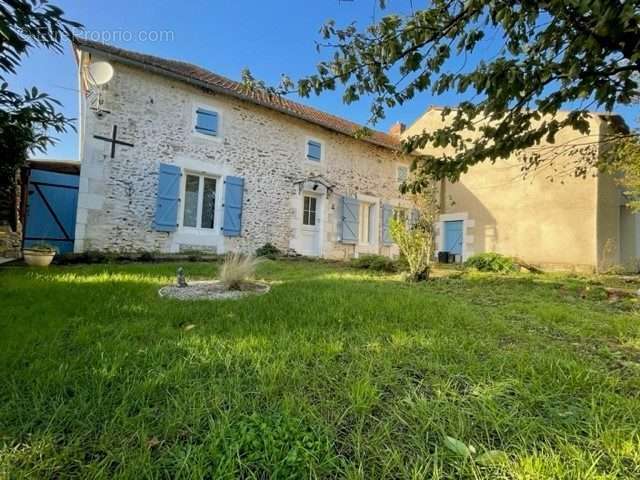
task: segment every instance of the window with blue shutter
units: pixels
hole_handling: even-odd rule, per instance
[[[242,209],[244,189],[244,179],[241,177],[227,176],[224,182],[225,186],[224,215],[223,218],[223,225],[222,229],[225,236],[241,236],[241,231]]]
[[[218,113],[214,111],[201,108],[196,109],[196,121],[195,130],[199,133],[211,136],[218,136]]]
[[[342,197],[342,243],[356,243],[358,240],[359,216],[359,202],[356,198]]]
[[[393,216],[394,211],[392,205],[384,204],[382,208],[382,235],[384,244],[389,245],[393,243],[393,241],[390,230],[390,222]]]
[[[420,219],[420,212],[418,209],[414,208],[411,210],[410,219],[410,225],[411,227],[415,227],[418,223]]]
[[[160,163],[159,176],[156,203],[156,207],[154,223],[154,229],[159,231],[172,232],[176,230],[177,226],[177,218],[179,199],[181,169],[175,165]]]
[[[316,141],[310,140],[307,143],[307,159],[318,162],[321,161],[322,147],[321,143]]]
[[[209,229],[213,229],[215,225],[216,207],[216,197],[217,179],[212,177],[187,173],[185,177],[184,188],[184,195],[182,199],[182,226],[188,228]]]

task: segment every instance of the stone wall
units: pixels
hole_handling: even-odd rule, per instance
[[[394,152],[322,128],[277,112],[229,97],[202,92],[186,84],[114,62],[115,74],[104,94],[106,114],[100,116],[88,109],[85,100],[81,106],[81,171],[75,251],[98,250],[121,251],[184,251],[191,248],[221,252],[237,249],[251,251],[269,241],[284,250],[297,245],[302,198],[295,181],[313,173],[321,174],[336,185],[334,195],[323,196],[322,255],[340,258],[371,250],[393,253],[378,242],[373,245],[358,247],[338,243],[338,195],[370,195],[386,202],[401,203],[394,173],[398,162],[409,164]],[[241,238],[222,237],[218,231],[164,233],[152,229],[160,162],[179,165],[184,169],[219,176],[235,175],[245,178],[245,189]],[[219,112],[221,134],[212,140],[193,133],[194,108],[208,106]],[[325,159],[319,164],[306,161],[306,144],[309,137],[321,141],[325,147]],[[115,158],[110,158],[110,144],[94,139],[94,135],[111,136],[113,124],[118,125],[118,138],[134,144],[133,148],[117,146]],[[218,196],[216,218],[222,218],[222,197]]]

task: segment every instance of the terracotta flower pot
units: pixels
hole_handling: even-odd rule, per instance
[[[25,249],[23,249],[23,257],[28,266],[46,267],[50,265],[56,253],[55,251]]]

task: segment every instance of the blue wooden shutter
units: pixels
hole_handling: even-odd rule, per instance
[[[244,180],[242,177],[228,176],[225,180],[225,192],[223,226],[222,228],[224,236],[241,236],[241,231],[242,208],[244,189]]]
[[[179,202],[180,182],[180,168],[174,165],[161,163],[159,171],[159,177],[156,202],[156,207],[154,225],[155,230],[167,232],[172,232],[176,230],[177,226],[177,215]]]
[[[307,157],[312,160],[316,161],[320,161],[321,159],[321,144],[317,142],[313,141],[309,140],[311,141],[308,141],[308,148]]]
[[[217,112],[212,111],[199,108],[196,112],[196,131],[207,135],[216,136],[218,132],[218,116]]]
[[[410,219],[410,225],[411,227],[415,227],[418,223],[420,218],[420,213],[418,209],[414,208],[411,210]]]
[[[359,202],[356,198],[342,197],[342,242],[347,243],[356,243],[358,239],[359,213]]]
[[[384,204],[382,208],[382,230],[383,244],[389,245],[393,243],[393,241],[390,230],[390,222],[393,217],[393,210],[392,205]]]

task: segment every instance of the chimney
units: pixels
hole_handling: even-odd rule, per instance
[[[400,122],[396,122],[389,128],[388,133],[390,135],[399,138],[406,128],[405,124]]]

